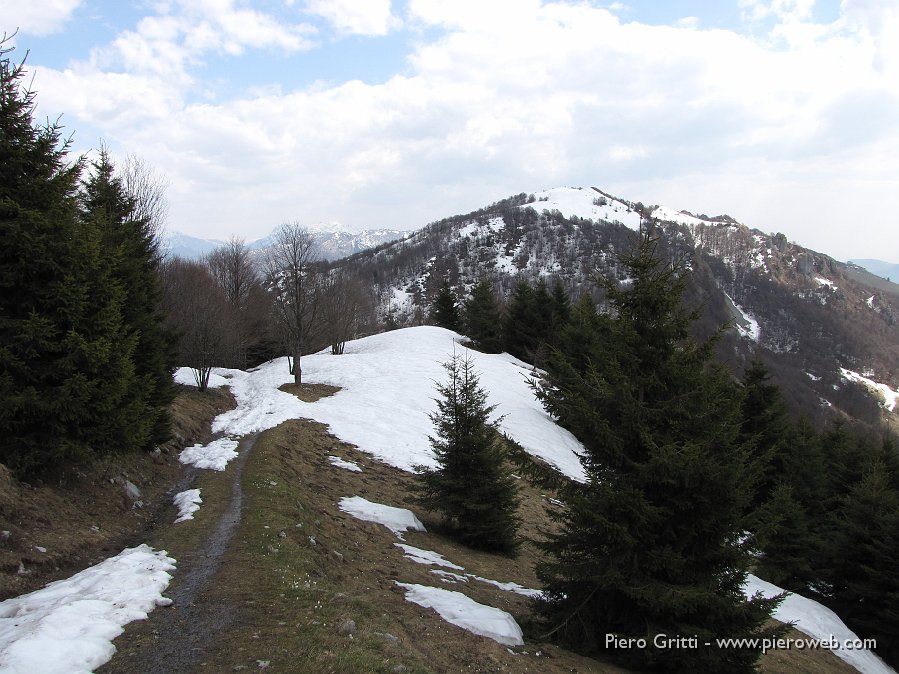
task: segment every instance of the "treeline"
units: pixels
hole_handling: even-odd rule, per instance
[[[10,49],[0,46],[0,461],[20,475],[99,455],[150,447],[168,437],[167,407],[172,398],[173,337],[163,324],[158,268],[160,260],[156,235],[162,213],[161,186],[139,160],[129,159],[118,172],[108,154],[102,149],[96,162],[70,158],[58,124],[34,124],[35,96],[23,83],[24,66],[11,61]]]
[[[585,445],[586,485],[561,479],[519,454],[519,460],[541,484],[557,489],[566,508],[547,510],[561,530],[540,545],[546,557],[537,569],[546,593],[536,607],[545,631],[581,652],[601,652],[627,666],[674,671],[751,671],[758,652],[702,653],[610,648],[601,635],[654,639],[654,634],[740,637],[769,634],[763,623],[776,603],[744,599],[740,590],[748,572],[831,607],[859,636],[876,639],[880,656],[897,663],[899,576],[899,458],[895,438],[837,422],[817,429],[805,418],[793,419],[762,360],[753,360],[739,378],[717,363],[716,343],[720,336],[697,340],[691,326],[702,317],[684,307],[688,276],[683,267],[664,263],[656,239],[644,235],[634,252],[621,256],[628,282],[602,277],[603,311],[586,293],[573,307],[560,284],[518,282],[505,308],[485,279],[459,300],[445,281],[431,306],[431,321],[466,334],[474,347],[487,352],[508,351],[546,372],[534,385],[548,412]],[[499,519],[492,534],[505,550],[514,550],[514,500],[472,490],[469,479],[453,481],[453,463],[443,458],[448,443],[434,443],[445,467],[437,479],[427,470],[429,508],[443,511],[455,530],[465,530],[459,502],[471,513],[493,506]],[[490,452],[491,443],[470,431],[445,432],[446,419],[486,418],[482,405],[457,400],[441,389],[456,411],[434,419],[439,430],[474,457],[474,446]],[[471,378],[465,363],[453,363],[450,373],[462,392]],[[469,517],[468,536],[486,526],[482,517]],[[455,492],[440,501],[438,488]]]

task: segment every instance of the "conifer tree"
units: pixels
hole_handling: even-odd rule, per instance
[[[436,296],[432,305],[430,315],[431,319],[436,325],[450,330],[457,331],[462,327],[462,323],[458,303],[447,279],[444,281]]]
[[[566,510],[549,512],[560,527],[542,546],[547,557],[537,567],[545,592],[537,607],[548,633],[580,651],[603,653],[626,666],[671,671],[752,672],[760,648],[721,649],[703,646],[719,637],[771,636],[773,628],[762,627],[778,600],[745,599],[742,590],[750,560],[741,536],[742,517],[749,498],[746,485],[747,458],[739,443],[740,420],[734,385],[725,369],[711,363],[714,341],[698,343],[689,337],[689,325],[696,317],[681,305],[687,277],[682,269],[666,265],[656,254],[656,238],[642,233],[637,248],[620,259],[633,283],[625,287],[605,281],[612,314],[588,318],[596,325],[595,337],[570,356],[557,349],[547,367],[547,377],[535,388],[547,410],[585,444],[583,462],[587,483],[557,482]],[[697,648],[669,649],[654,646],[656,635],[698,637]],[[616,648],[620,641],[612,637],[646,639],[647,647]]]
[[[0,459],[19,474],[70,458],[85,449],[66,436],[69,422],[81,422],[80,395],[77,369],[71,361],[70,333],[80,321],[87,301],[80,279],[69,270],[79,262],[72,244],[77,235],[75,192],[81,169],[79,161],[67,165],[68,144],[61,142],[59,126],[51,125],[40,128],[33,124],[34,93],[23,88],[24,63],[14,63],[4,42],[0,42]]]
[[[137,340],[134,351],[134,368],[139,384],[132,389],[133,404],[142,409],[140,423],[133,427],[137,446],[148,447],[167,439],[170,433],[168,407],[174,396],[172,380],[175,352],[175,337],[166,326],[162,309],[162,291],[159,270],[160,257],[154,224],[145,216],[139,216],[140,208],[135,196],[128,193],[122,179],[115,174],[114,164],[105,149],[101,149],[99,158],[92,166],[92,172],[83,185],[82,202],[82,218],[92,223],[101,233],[102,251],[112,265],[112,277],[121,287],[125,295],[122,310],[124,326]]]
[[[501,330],[501,317],[500,308],[490,282],[486,279],[481,279],[473,288],[470,295],[464,303],[464,327],[465,333],[474,343],[476,347],[488,353],[496,353],[502,351]]]
[[[516,284],[512,293],[503,327],[504,341],[504,350],[517,358],[529,362],[533,362],[540,342],[540,336],[539,327],[541,322],[537,310],[533,289],[523,277]]]
[[[449,531],[463,543],[470,547],[510,554],[514,553],[518,544],[516,537],[518,523],[516,512],[518,502],[516,486],[505,465],[505,456],[497,430],[498,420],[491,421],[490,416],[496,407],[487,405],[487,394],[480,386],[470,358],[455,355],[444,366],[448,375],[448,382],[438,385],[437,412],[430,417],[435,426],[435,435],[430,438],[437,463],[437,468],[419,467],[421,474],[419,489],[421,504],[440,514]]]
[[[899,493],[893,484],[895,477],[883,461],[876,457],[867,461],[862,477],[842,499],[839,509],[834,513],[834,522],[827,544],[830,564],[824,575],[829,587],[828,604],[858,635],[877,639],[877,652],[893,666],[899,664],[899,561]]]

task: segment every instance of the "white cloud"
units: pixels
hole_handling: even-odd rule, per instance
[[[172,227],[202,233],[206,222],[221,234],[262,235],[283,220],[298,218],[306,222],[341,220],[352,227],[387,225],[412,227],[516,193],[561,185],[597,185],[633,199],[708,212],[731,212],[751,225],[785,231],[790,237],[836,255],[842,218],[861,203],[872,203],[871,227],[899,210],[888,183],[899,173],[899,78],[887,78],[896,13],[888,4],[846,0],[840,20],[826,27],[809,22],[809,2],[746,2],[743,9],[767,18],[772,36],[780,29],[782,41],[721,30],[702,30],[693,22],[672,27],[624,23],[611,12],[582,3],[529,0],[409,0],[404,25],[424,29],[406,63],[409,71],[373,85],[357,81],[297,89],[260,84],[248,98],[194,103],[183,93],[204,83],[197,66],[207,54],[273,46],[280,51],[310,48],[310,29],[221,0],[200,3],[172,3],[140,23],[87,64],[62,72],[40,70],[38,100],[103,129],[106,141],[142,155],[168,174],[172,185]],[[349,11],[366,5],[335,4],[330,20],[347,32],[374,33],[389,26],[390,5],[373,3],[371,15]],[[814,194],[844,193],[839,208]]]
[[[382,36],[387,34],[391,29],[399,26],[400,22],[392,13],[390,0],[307,0],[306,11],[324,18],[331,22],[339,32],[375,36]]]
[[[18,28],[20,38],[25,35],[45,36],[60,31],[81,3],[81,0],[3,0],[3,16],[4,30],[13,31]]]

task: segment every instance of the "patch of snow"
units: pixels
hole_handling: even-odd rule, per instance
[[[883,405],[887,410],[891,412],[895,411],[897,400],[899,397],[899,393],[887,385],[876,382],[873,380],[860,374],[841,367],[840,370],[841,377],[847,380],[862,384],[877,395],[883,398]]]
[[[457,574],[439,569],[434,569],[429,572],[440,577],[443,582],[456,584],[457,582],[468,583],[468,576]]]
[[[536,597],[542,594],[541,590],[530,589],[513,582],[502,582],[485,578],[469,573],[462,575],[433,569],[432,573],[439,575],[445,580],[450,578],[450,582],[468,582],[468,579],[473,579],[496,587],[504,591],[512,592],[530,597]],[[433,551],[420,549],[415,547],[395,542],[395,545],[403,550],[406,557],[419,564],[438,566],[463,571],[463,567],[448,561],[440,554]]]
[[[808,377],[814,381],[820,381],[821,377],[820,376],[816,376],[809,372],[805,372],[805,373]]]
[[[342,459],[340,457],[329,455],[329,459],[332,465],[353,472],[362,472],[362,468],[357,464],[353,462]]]
[[[188,367],[181,367],[176,370],[173,377],[175,383],[187,386],[198,387],[194,375],[194,370]],[[210,375],[208,384],[208,388],[218,388],[230,385],[230,380],[213,371]]]
[[[467,574],[467,576],[474,579],[497,587],[502,590],[533,598],[537,598],[543,594],[541,590],[526,588],[514,582],[507,582],[505,583],[470,574]]]
[[[874,308],[875,295],[872,295],[871,297],[866,300],[866,304],[870,307],[868,308]]]
[[[220,438],[206,445],[194,445],[183,450],[179,455],[179,460],[182,464],[191,465],[203,469],[210,469],[218,471],[224,471],[227,463],[238,456],[236,449],[239,445],[238,441],[228,438]]]
[[[162,596],[171,579],[170,571],[175,570],[175,560],[167,556],[165,551],[156,551],[145,544],[126,550],[69,578],[51,583],[39,590],[0,602],[0,670],[13,674],[66,674],[92,671],[110,660],[116,650],[111,642],[123,632],[123,626],[134,620],[143,619],[156,607],[170,605],[170,600]]]
[[[820,276],[816,276],[814,279],[819,286],[826,286],[833,290],[838,290],[838,287],[830,280],[824,277]]]
[[[512,616],[505,611],[475,602],[462,593],[434,587],[397,582],[396,584],[406,590],[406,600],[426,608],[432,608],[445,620],[450,623],[475,634],[486,637],[508,646],[524,645],[522,631]]]
[[[548,190],[535,194],[538,201],[523,205],[523,208],[532,207],[539,213],[545,210],[557,210],[567,217],[575,217],[594,220],[616,221],[633,230],[639,231],[641,220],[640,214],[632,210],[629,205],[616,199],[607,197],[592,189],[586,188],[571,188],[561,187]],[[594,200],[605,199],[607,203],[603,205],[594,204]]]
[[[872,651],[862,649],[854,650],[851,644],[861,643],[859,637],[847,627],[835,613],[817,602],[793,593],[788,594],[773,614],[774,618],[782,622],[794,624],[796,628],[813,638],[833,643],[838,646],[831,652],[865,674],[895,674],[894,670],[887,665]],[[765,597],[772,597],[785,591],[781,588],[750,574],[744,586],[744,595],[751,596],[758,592]]]
[[[707,221],[677,210],[664,206],[657,206],[650,214],[651,217],[660,221],[673,222],[690,226],[705,225],[711,224]]]
[[[358,519],[383,525],[394,533],[400,540],[404,540],[403,533],[408,530],[426,532],[425,527],[410,510],[386,505],[369,501],[361,497],[343,497],[338,504],[340,510]]]
[[[406,557],[419,564],[439,566],[452,569],[460,570],[464,570],[464,567],[458,565],[448,561],[440,554],[433,551],[425,550],[404,544],[398,543],[394,543],[403,550]]]
[[[175,523],[193,519],[193,513],[199,510],[202,500],[200,496],[200,489],[190,489],[176,494],[173,499],[175,505],[178,509],[179,513]]]
[[[743,309],[725,292],[725,296],[730,302],[732,306],[732,312],[736,321],[735,327],[741,336],[749,339],[757,343],[759,342],[761,335],[761,329],[758,320],[749,312]]]

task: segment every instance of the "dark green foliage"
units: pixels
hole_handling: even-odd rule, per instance
[[[135,429],[135,440],[139,446],[148,446],[166,440],[169,434],[168,406],[173,398],[172,373],[174,369],[175,337],[166,327],[162,310],[162,292],[160,282],[158,244],[153,224],[145,217],[139,217],[135,198],[128,194],[121,180],[115,176],[113,164],[105,150],[101,150],[100,157],[93,165],[92,174],[84,184],[82,199],[82,217],[101,231],[103,253],[111,262],[113,278],[126,293],[121,315],[126,329],[137,338],[134,357],[135,373],[139,383],[132,392],[134,404],[142,409],[142,421]]]
[[[83,166],[80,160],[67,164],[68,144],[61,141],[59,126],[36,127],[33,123],[34,95],[22,89],[23,66],[11,63],[8,50],[0,49],[0,324],[0,460],[20,475],[44,471],[70,460],[81,460],[112,451],[122,451],[145,444],[148,412],[150,425],[159,417],[134,397],[148,382],[137,363],[142,334],[152,332],[152,326],[135,328],[128,314],[137,310],[119,266],[122,258],[110,249],[97,211],[80,211],[78,190]],[[165,387],[171,387],[171,370],[165,371]],[[151,288],[154,280],[139,282]]]
[[[518,546],[516,509],[518,503],[516,486],[505,465],[505,455],[497,428],[498,421],[488,419],[495,408],[486,404],[487,394],[479,385],[471,360],[454,355],[444,366],[449,376],[447,383],[438,386],[437,412],[431,416],[437,434],[430,439],[438,466],[434,468],[421,467],[420,502],[428,508],[441,514],[448,529],[463,543],[470,547],[510,554],[514,553]]]
[[[437,326],[446,328],[450,330],[457,331],[462,327],[462,323],[458,303],[450,286],[449,281],[445,280],[434,300],[431,309],[430,318]]]
[[[839,507],[833,515],[833,523],[825,548],[828,565],[823,574],[828,587],[827,602],[858,635],[877,639],[879,654],[893,665],[899,664],[899,559],[899,493],[895,486],[896,475],[878,457],[868,460],[861,477],[841,500]]]
[[[627,666],[672,671],[753,671],[759,649],[656,649],[651,644],[655,634],[698,636],[700,644],[718,637],[770,636],[774,630],[762,626],[778,600],[746,599],[741,592],[750,560],[740,535],[743,514],[750,497],[746,483],[748,458],[739,443],[740,419],[735,387],[726,371],[710,362],[713,343],[696,343],[688,337],[692,315],[680,304],[686,282],[683,270],[666,265],[655,255],[655,239],[645,234],[634,252],[620,259],[633,283],[623,287],[605,281],[612,314],[597,316],[588,301],[577,306],[547,367],[548,375],[535,389],[549,412],[584,443],[586,483],[562,483],[560,493],[567,509],[549,513],[561,526],[542,546],[547,558],[537,567],[546,592],[537,607],[548,633],[576,649],[591,653],[602,652]],[[607,646],[606,634],[648,639],[649,647],[624,649]]]
[[[464,303],[464,331],[478,349],[488,353],[497,353],[502,350],[501,315],[499,305],[490,283],[486,279],[482,279],[472,290],[470,295]]]
[[[539,329],[541,321],[538,312],[533,289],[526,280],[522,279],[515,284],[509,303],[503,327],[504,343],[504,350],[514,356],[528,362],[533,362],[540,342],[541,333]]]
[[[762,552],[754,570],[756,575],[784,589],[807,594],[808,587],[817,579],[812,564],[813,552],[820,541],[811,529],[808,513],[802,503],[797,499],[791,486],[780,482],[763,504],[755,513],[753,530],[756,545]]]

